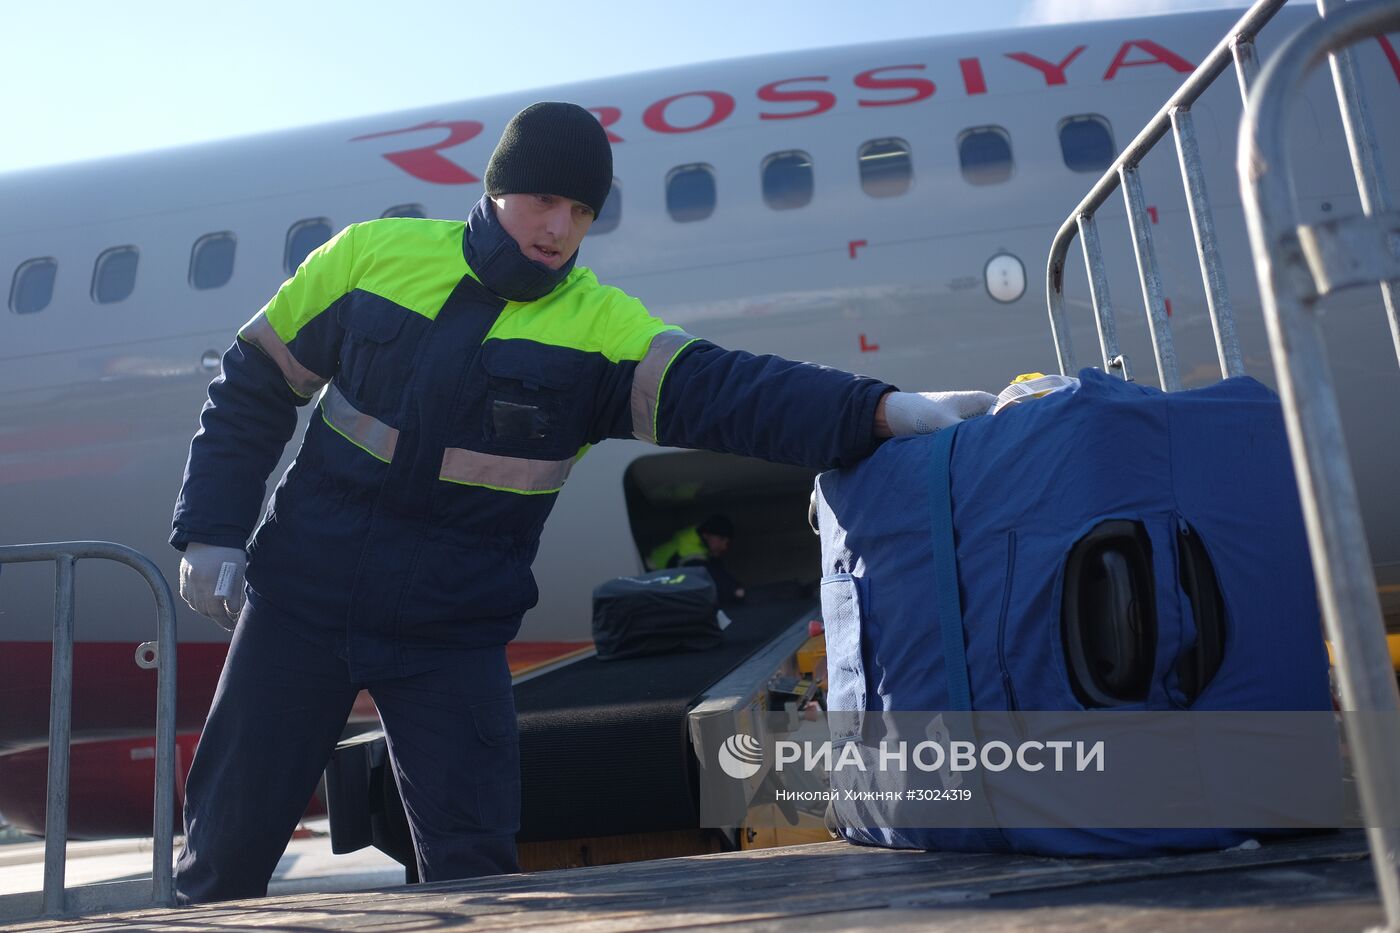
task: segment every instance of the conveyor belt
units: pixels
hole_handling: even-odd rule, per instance
[[[805,613],[816,614],[816,602],[809,597],[797,597],[789,590],[751,593],[751,604],[727,610],[733,622],[725,631],[722,646],[708,651],[605,661],[590,657],[516,686],[516,701],[521,734],[522,842],[692,828],[698,825],[697,793],[685,715],[705,689],[717,681]]]

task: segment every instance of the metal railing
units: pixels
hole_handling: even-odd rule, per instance
[[[1065,221],[1053,241],[1047,265],[1047,301],[1061,374],[1073,375],[1077,368],[1064,307],[1064,270],[1070,246],[1077,234],[1082,243],[1104,369],[1132,379],[1131,367],[1119,346],[1095,216],[1116,190],[1123,190],[1161,387],[1170,392],[1181,388],[1180,373],[1138,171],[1142,160],[1171,129],[1175,139],[1222,376],[1237,376],[1245,372],[1220,254],[1191,107],[1233,62],[1242,94],[1246,99],[1257,72],[1254,39],[1287,0],[1260,0],[1253,5],[1124,150]]]
[[[1296,33],[1271,59],[1249,97],[1240,134],[1238,171],[1260,292],[1303,508],[1327,636],[1332,641],[1343,709],[1391,713],[1400,710],[1400,699],[1386,644],[1384,622],[1358,498],[1318,319],[1320,299],[1346,288],[1380,285],[1400,354],[1400,327],[1396,317],[1395,292],[1400,280],[1400,213],[1390,209],[1365,102],[1347,46],[1368,37],[1400,29],[1400,0],[1361,0],[1342,4],[1318,0],[1325,17]],[[1293,194],[1285,129],[1289,104],[1299,96],[1304,79],[1330,54],[1365,213],[1301,226]],[[1380,723],[1394,716],[1351,717],[1348,737],[1369,834],[1374,867],[1390,930],[1400,929],[1400,827],[1385,825],[1380,801],[1400,786],[1400,740]]]
[[[132,898],[133,886],[143,886],[142,882],[101,886],[107,899],[84,898],[81,905],[71,903],[65,883],[73,681],[75,572],[78,559],[114,560],[137,569],[151,587],[157,606],[157,641],[137,647],[136,664],[158,668],[152,880],[148,905],[174,906],[172,869],[176,703],[176,620],[172,595],[168,583],[152,561],[131,548],[109,542],[63,542],[0,547],[0,564],[54,561],[56,566],[55,607],[48,758],[48,777],[45,826],[45,861],[42,914],[51,917],[64,915],[73,906],[92,911],[145,906]]]

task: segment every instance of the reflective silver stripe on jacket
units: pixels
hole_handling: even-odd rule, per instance
[[[447,448],[444,453],[439,479],[462,484],[485,486],[506,491],[525,493],[540,493],[555,492],[561,489],[577,458],[558,461],[534,460],[495,455],[459,448]]]
[[[664,331],[654,336],[647,352],[634,371],[631,395],[631,408],[634,437],[648,443],[657,444],[655,433],[656,416],[661,382],[671,362],[679,351],[697,339],[682,331]]]
[[[318,375],[298,362],[267,319],[264,312],[260,312],[239,331],[239,337],[257,347],[277,365],[289,387],[302,398],[311,399],[329,380]]]
[[[332,382],[321,399],[322,416],[328,424],[352,442],[380,460],[391,462],[399,435],[399,431],[370,416],[359,412],[345,397]]]

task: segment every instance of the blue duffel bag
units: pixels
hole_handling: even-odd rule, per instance
[[[1327,663],[1307,546],[1279,400],[1253,378],[1233,378],[1204,389],[1167,393],[1090,370],[1080,373],[1080,385],[927,436],[893,439],[853,468],[821,474],[816,481],[815,514],[823,551],[822,603],[828,652],[830,709],[873,713],[902,711],[1331,710]],[[862,811],[837,799],[832,810],[839,831],[852,842],[898,847],[976,851],[999,849],[1058,855],[1132,856],[1235,845],[1257,833],[1232,829],[889,828],[862,824]]]

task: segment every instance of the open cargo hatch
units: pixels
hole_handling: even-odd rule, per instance
[[[750,458],[699,451],[657,453],[638,458],[626,470],[623,481],[631,531],[641,559],[683,527],[698,524],[712,514],[725,514],[734,524],[735,534],[724,560],[728,570],[746,587],[777,583],[816,585],[820,571],[819,543],[805,521],[816,470],[770,463]]]

